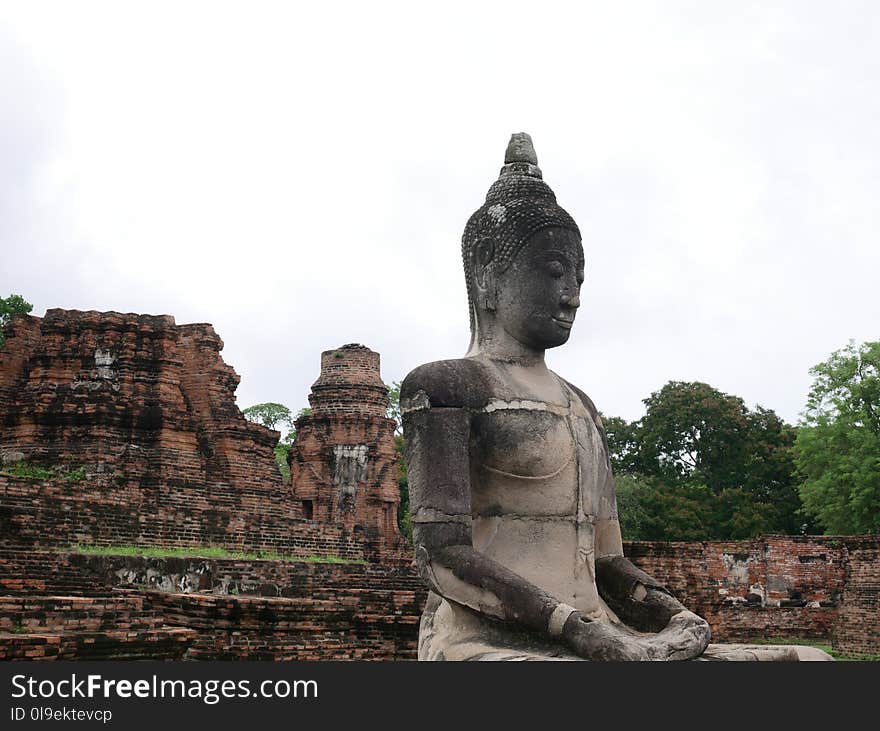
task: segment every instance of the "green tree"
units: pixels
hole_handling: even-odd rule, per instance
[[[742,540],[754,537],[763,533],[798,532],[785,530],[779,527],[777,522],[779,518],[776,508],[772,503],[760,501],[748,491],[742,488],[725,488],[718,495],[713,494],[709,507],[710,511],[709,523],[711,527],[711,538],[721,538],[729,540]],[[792,521],[797,522],[797,518],[792,515]]]
[[[310,414],[311,409],[307,407],[302,409],[293,417],[289,408],[282,404],[273,402],[268,402],[251,406],[242,410],[243,415],[250,421],[261,424],[271,429],[277,429],[283,433],[274,449],[275,460],[285,482],[290,482],[290,471],[287,459],[289,451],[296,437],[295,424],[296,420],[303,416]]]
[[[732,526],[736,523],[743,520],[742,516],[734,517],[727,534],[732,538],[748,538],[763,532],[793,534],[818,532],[818,527],[813,518],[804,509],[799,492],[794,447],[798,429],[782,420],[771,410],[759,406],[748,414],[749,427],[747,457],[742,469],[744,478],[741,482],[741,489],[750,497],[752,504],[761,514],[753,519],[756,526],[762,525],[744,536]]]
[[[12,294],[5,298],[0,298],[0,347],[5,343],[5,338],[4,329],[13,315],[18,314],[27,314],[32,311],[33,305],[27,302],[21,295],[16,294]]]
[[[743,465],[748,460],[749,432],[748,412],[741,398],[722,393],[707,384],[696,382],[670,382],[642,402],[646,405],[646,414],[638,425],[639,450],[638,465],[641,472],[663,478],[672,483],[697,482],[705,485],[717,494],[725,488],[741,486],[744,472]]]
[[[634,488],[634,495],[640,511],[639,522],[639,540],[690,541],[706,540],[717,537],[713,526],[712,504],[715,498],[709,489],[702,485],[694,483],[687,483],[672,485],[656,478],[642,477],[637,482]],[[623,508],[618,507],[623,520]]]
[[[614,486],[619,516],[620,527],[623,539],[631,541],[645,540],[645,525],[650,519],[645,510],[646,497],[650,487],[637,477],[624,473],[615,474]]]
[[[852,340],[846,347],[833,353],[827,360],[811,369],[814,379],[795,444],[796,463],[803,480],[800,486],[800,495],[807,510],[816,516],[827,532],[845,534],[880,532],[880,341],[866,342],[858,347]]]
[[[242,410],[242,414],[250,421],[261,424],[273,430],[280,426],[279,432],[293,427],[293,418],[290,409],[283,404],[270,402],[253,405]]]
[[[670,382],[645,400],[646,415],[633,424],[617,417],[603,417],[615,475],[626,474],[638,480],[637,486],[624,485],[627,507],[620,506],[621,520],[627,521],[625,511],[634,503],[645,518],[627,530],[654,540],[743,539],[765,532],[801,533],[812,524],[804,516],[796,484],[793,451],[796,430],[778,417],[773,411],[759,406],[751,412],[741,398],[726,394],[704,383]]]
[[[290,467],[288,463],[288,455],[292,444],[288,442],[280,441],[273,450],[276,463],[284,481],[286,484],[290,483],[291,477]]]
[[[620,417],[600,415],[606,434],[612,467],[615,473],[624,473],[633,474],[639,471],[638,461],[640,448],[639,422],[630,423]]]

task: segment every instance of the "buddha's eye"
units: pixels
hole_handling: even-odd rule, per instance
[[[561,262],[555,260],[547,262],[547,270],[552,277],[558,278],[563,276],[565,272],[565,268]]]

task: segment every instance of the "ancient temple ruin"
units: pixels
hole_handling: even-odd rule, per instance
[[[5,544],[68,547],[79,543],[171,547],[206,547],[373,560],[404,559],[403,543],[396,528],[397,486],[392,420],[384,418],[387,392],[378,375],[378,354],[361,347],[333,351],[347,354],[315,384],[314,415],[302,423],[302,465],[293,488],[284,484],[272,454],[280,434],[244,419],[233,398],[240,377],[221,358],[222,341],[209,324],[176,325],[173,317],[53,309],[44,317],[18,316],[7,329],[7,341],[0,353],[0,459],[9,474],[0,477],[0,542]],[[345,495],[331,511],[327,497],[332,489]],[[357,412],[358,398],[369,406],[364,414]],[[326,490],[312,476],[317,473],[326,481]]]
[[[290,452],[293,485],[284,485],[271,454],[279,434],[244,420],[233,399],[239,376],[221,359],[222,342],[209,324],[177,325],[172,317],[53,309],[44,317],[16,316],[7,327],[0,358],[0,659],[415,659],[418,622],[427,592],[411,565],[411,547],[401,538],[394,520],[398,502],[393,420],[386,418],[387,391],[380,378],[378,353],[351,344],[322,354],[321,371],[310,396],[311,413],[297,421],[297,446]],[[708,619],[717,640],[796,637],[822,641],[849,652],[880,653],[880,627],[877,622],[880,552],[879,537],[771,537],[748,541],[681,544],[627,543],[624,550],[636,565],[657,576]],[[186,548],[184,557],[92,555],[78,547],[84,545]],[[252,554],[265,551],[312,561],[199,556],[206,545]]]
[[[234,401],[238,377],[220,356],[223,343],[209,324],[177,325],[171,316],[49,310],[44,317],[18,316],[8,325],[0,360],[0,659],[403,659],[414,655],[416,625],[425,590],[410,567],[411,551],[395,526],[399,497],[393,421],[385,417],[387,390],[378,375],[379,355],[361,346],[340,348],[343,358],[330,356],[312,395],[313,415],[299,422],[298,483],[284,484],[272,453],[280,434],[245,420]],[[124,555],[133,548],[180,548],[184,558]],[[209,549],[223,549],[223,558],[208,558]],[[323,474],[323,484],[306,475]]]

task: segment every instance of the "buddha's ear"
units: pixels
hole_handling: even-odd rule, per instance
[[[486,237],[477,242],[472,252],[474,280],[480,296],[481,304],[488,310],[494,310],[496,302],[496,286],[495,269],[493,264],[495,249],[494,239]]]

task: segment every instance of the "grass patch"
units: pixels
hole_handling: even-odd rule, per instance
[[[820,644],[814,641],[807,639],[796,638],[792,639],[784,638],[772,638],[768,639],[757,640],[751,643],[753,644],[784,645],[793,645],[810,646],[815,647],[826,652],[836,660],[841,661],[859,661],[876,662],[880,661],[880,655],[856,654],[847,654],[833,649],[830,645]]]
[[[116,555],[164,558],[177,557],[188,557],[255,560],[269,560],[293,562],[352,564],[365,564],[363,559],[349,559],[335,555],[325,556],[312,555],[306,556],[296,556],[267,551],[248,552],[232,551],[216,546],[205,546],[182,548],[164,548],[127,545],[118,546],[90,545],[77,544],[68,549],[62,549],[58,552],[67,551],[89,555]]]
[[[0,474],[10,476],[43,481],[60,479],[66,482],[80,482],[86,478],[86,471],[84,466],[76,467],[69,465],[65,467],[57,465],[49,467],[31,464],[25,461],[21,461],[14,464],[0,468]]]

